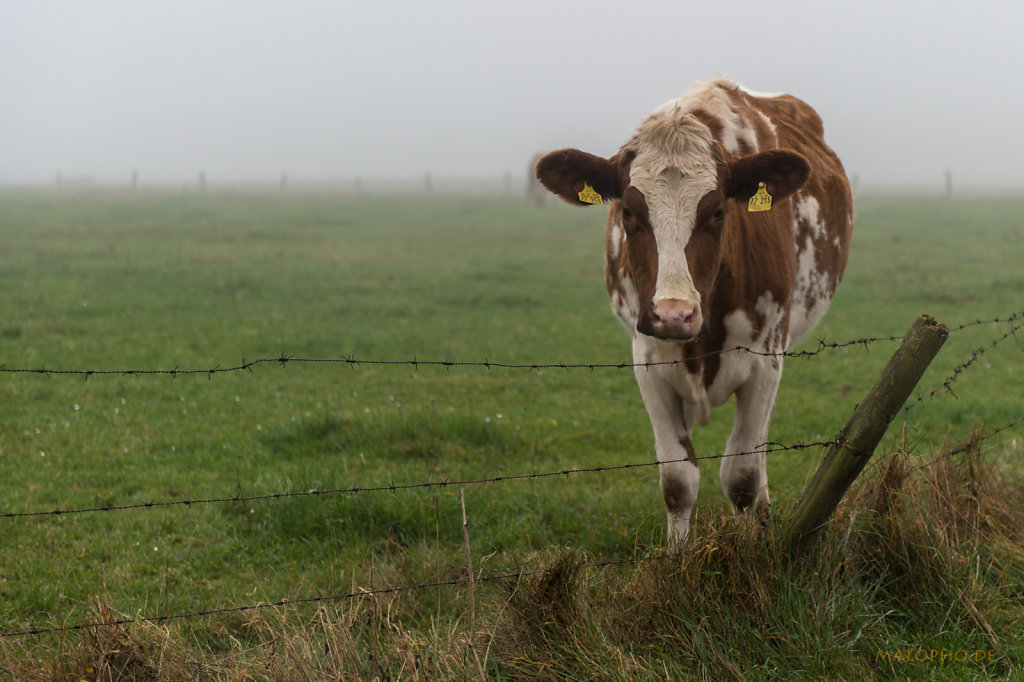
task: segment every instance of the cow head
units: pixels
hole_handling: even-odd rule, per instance
[[[706,329],[708,296],[719,270],[731,201],[741,201],[743,212],[762,181],[776,203],[799,189],[809,177],[810,167],[803,157],[789,150],[772,150],[741,157],[729,156],[704,126],[692,116],[669,113],[649,118],[630,142],[608,160],[571,148],[549,153],[538,161],[535,174],[545,187],[569,203],[579,205],[594,203],[597,194],[610,203],[609,220],[620,223],[625,231],[631,271],[641,300],[637,331],[663,340],[692,340]]]

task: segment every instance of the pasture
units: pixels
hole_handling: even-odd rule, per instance
[[[814,566],[784,562],[758,530],[728,521],[715,459],[705,460],[687,572],[663,555],[664,515],[655,467],[647,466],[481,483],[236,501],[250,497],[547,473],[653,462],[653,437],[630,369],[542,368],[266,361],[242,371],[169,375],[0,373],[0,611],[0,675],[23,679],[173,679],[464,678],[716,679],[799,675],[834,679],[1007,677],[1024,666],[1024,536],[1019,508],[1024,407],[1024,332],[1005,336],[1024,320],[1024,253],[1019,198],[892,197],[862,197],[847,274],[826,318],[797,351],[834,341],[902,335],[922,312],[955,329],[916,391],[921,399],[893,424],[853,502],[845,505]],[[207,370],[262,359],[444,360],[546,365],[630,362],[629,338],[609,310],[602,272],[603,212],[549,204],[542,210],[517,197],[301,194],[121,194],[8,193],[0,197],[0,364],[6,370]],[[877,340],[787,359],[769,438],[784,446],[821,442],[836,435],[897,344]],[[806,446],[771,453],[768,467],[776,520],[791,507],[826,449]],[[968,518],[925,504],[937,481],[973,484],[985,532],[950,536]],[[698,456],[719,455],[732,422],[726,405],[694,437]],[[890,491],[921,543],[888,527],[875,502]],[[920,650],[989,652],[983,660],[893,661],[893,654]],[[469,585],[461,492],[464,496],[474,577],[524,573],[523,577]],[[461,584],[354,597],[352,593],[446,581]],[[122,619],[133,624],[8,635]],[[23,513],[131,506],[140,508],[27,516]],[[871,554],[891,545],[904,564]],[[299,604],[234,610],[286,599]],[[938,457],[946,474],[924,477]],[[942,454],[965,449],[968,465]],[[146,507],[147,502],[220,501]]]

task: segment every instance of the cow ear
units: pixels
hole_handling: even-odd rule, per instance
[[[765,182],[768,193],[776,200],[783,199],[801,188],[810,176],[810,165],[804,157],[793,151],[778,149],[742,157],[729,164],[728,197],[744,201],[755,195],[760,183]]]
[[[600,204],[605,200],[620,197],[622,192],[617,157],[607,159],[574,149],[564,149],[545,154],[536,164],[535,171],[537,178],[547,189],[567,202],[574,205]]]

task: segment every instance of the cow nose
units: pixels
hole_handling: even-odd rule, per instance
[[[654,303],[652,312],[653,324],[655,335],[664,338],[688,339],[697,335],[701,331],[702,321],[698,304],[692,301],[676,299],[662,299]]]
[[[653,314],[657,320],[667,325],[674,326],[684,325],[691,321],[696,311],[696,306],[693,302],[675,299],[663,299],[655,304]]]

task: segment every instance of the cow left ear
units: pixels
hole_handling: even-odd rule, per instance
[[[746,201],[755,194],[761,182],[766,183],[767,192],[776,200],[783,199],[800,189],[810,176],[810,165],[804,157],[790,150],[776,149],[742,157],[729,164],[729,174],[726,194],[731,198]]]
[[[591,204],[600,204],[609,199],[620,197],[622,192],[619,177],[618,155],[607,159],[574,149],[562,149],[545,155],[536,163],[535,174],[544,187],[570,204],[584,206]]]

